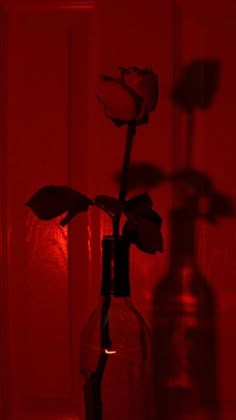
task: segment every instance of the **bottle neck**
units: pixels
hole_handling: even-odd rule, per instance
[[[102,243],[102,277],[101,296],[105,297],[108,296],[113,296],[117,298],[125,298],[130,296],[129,266],[129,242],[122,237],[104,236]]]
[[[131,297],[129,296],[115,296],[114,294],[110,294],[106,296],[102,296],[101,295],[99,304],[103,307],[103,306],[106,301],[106,304],[109,298],[109,307],[112,307],[113,310],[116,310],[116,308],[120,308],[118,309],[121,310],[123,306],[125,311],[127,308],[132,306],[133,308],[133,303]]]
[[[171,233],[170,256],[170,265],[171,271],[175,272],[185,267],[197,268],[196,235],[196,220],[188,214],[188,209],[175,209],[172,214],[171,221]]]

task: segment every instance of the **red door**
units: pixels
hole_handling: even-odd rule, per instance
[[[4,380],[4,392],[5,416],[8,412],[12,419],[61,418],[78,414],[81,399],[78,364],[78,340],[80,327],[87,315],[88,261],[89,256],[88,227],[88,217],[83,215],[68,229],[59,227],[58,220],[44,224],[34,217],[24,204],[36,190],[46,184],[70,185],[88,194],[88,155],[90,82],[93,78],[93,67],[91,57],[91,22],[93,11],[93,3],[84,4],[76,3],[69,5],[58,2],[34,2],[22,4],[16,2],[8,7],[2,8],[2,21],[4,25],[2,63],[4,94],[2,108],[6,119],[2,129],[3,155],[1,210],[2,208],[3,278],[4,305],[8,309],[7,334],[9,342],[7,355],[9,373],[3,363],[4,371],[8,377],[7,388]],[[72,249],[76,249],[75,258]]]
[[[100,237],[110,229],[109,220],[95,210],[74,219],[69,228],[60,228],[57,221],[43,222],[36,219],[24,204],[37,189],[44,185],[69,185],[92,197],[99,194],[117,195],[118,188],[115,177],[120,168],[124,145],[125,129],[116,127],[106,119],[95,97],[97,76],[102,73],[113,74],[118,66],[150,66],[159,74],[160,88],[159,104],[148,125],[138,128],[132,156],[133,161],[151,164],[162,174],[169,174],[183,166],[185,159],[185,144],[187,120],[185,112],[173,104],[170,91],[183,75],[182,70],[197,60],[218,60],[220,67],[220,75],[214,99],[208,107],[198,109],[194,117],[193,168],[205,174],[210,178],[215,190],[227,196],[234,202],[234,183],[236,176],[234,156],[235,119],[235,87],[234,78],[236,62],[234,43],[236,27],[236,13],[234,1],[150,0],[145,3],[132,0],[99,0],[95,3],[75,1],[7,1],[1,7],[1,59],[0,63],[1,105],[0,125],[1,135],[1,278],[0,282],[1,300],[1,376],[0,381],[2,418],[17,420],[53,420],[82,418],[82,397],[78,363],[80,329],[98,297],[100,276]],[[234,255],[236,233],[234,217],[222,217],[214,227],[205,220],[198,221],[197,238],[198,262],[213,291],[217,302],[218,376],[222,409],[222,420],[233,420],[236,412],[234,379],[236,375],[234,359],[235,348],[234,323],[236,313],[234,280],[236,269]],[[136,304],[151,326],[153,321],[155,289],[169,268],[171,233],[169,218],[174,201],[172,185],[168,182],[159,182],[158,175],[154,184],[150,181],[140,182],[130,193],[134,194],[148,190],[154,201],[155,207],[162,216],[165,251],[163,255],[150,256],[133,249],[131,278],[133,295]]]

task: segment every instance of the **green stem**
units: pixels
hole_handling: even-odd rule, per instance
[[[106,365],[108,361],[109,355],[104,353],[104,349],[112,348],[112,344],[109,332],[109,322],[110,296],[104,299],[101,314],[100,336],[101,340],[101,349],[97,367],[85,384],[84,389],[86,412],[86,420],[102,420],[103,416],[101,392],[101,387],[102,379]],[[124,203],[127,192],[128,174],[131,155],[133,141],[136,131],[136,123],[130,123],[127,128],[126,144],[125,149],[122,169],[120,190],[119,195],[119,200]],[[120,215],[112,217],[113,225],[113,236],[119,236]],[[111,213],[101,206],[96,204],[95,204],[110,215],[111,217]]]
[[[106,213],[112,218],[113,218],[113,214],[103,206],[99,204],[95,203],[94,204],[94,205],[102,210]]]
[[[121,176],[121,181],[119,195],[119,201],[124,202],[126,197],[127,191],[128,177],[130,161],[133,142],[136,132],[136,124],[134,123],[129,123],[127,128],[126,143],[123,162]],[[121,215],[118,215],[113,218],[113,235],[115,236],[119,236],[120,226],[120,221]]]

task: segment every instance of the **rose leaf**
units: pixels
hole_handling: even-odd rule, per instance
[[[141,215],[148,211],[149,210],[151,210],[153,205],[152,201],[150,197],[147,193],[142,193],[144,194],[137,195],[126,201],[124,211],[126,215],[127,215],[133,212],[137,213]]]
[[[36,192],[30,199],[26,204],[26,206],[30,207],[35,214],[39,219],[46,220],[50,220],[61,215],[67,211],[67,216],[59,223],[63,226],[65,225],[77,214],[84,211],[87,211],[89,206],[93,204],[93,201],[72,188],[65,186],[56,186],[47,186],[43,187]]]
[[[153,254],[158,251],[159,252],[163,252],[163,238],[161,233],[161,229],[162,219],[159,214],[152,209],[152,201],[148,194],[145,193],[134,197],[126,202],[125,209],[125,213],[127,217],[127,221],[123,228],[123,235],[126,236],[129,241],[137,246],[141,250],[148,253]]]
[[[132,243],[136,245],[138,249],[146,253],[153,254],[157,252],[163,252],[163,239],[159,224],[154,223],[147,218],[141,217],[135,222],[128,219],[125,224],[123,228],[123,235]]]

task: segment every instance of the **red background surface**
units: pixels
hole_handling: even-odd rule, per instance
[[[94,3],[57,1],[10,1],[1,2],[0,76],[1,92],[0,102],[1,178],[0,202],[1,234],[0,322],[1,326],[0,401],[1,419],[23,420],[76,419],[77,407],[81,407],[81,385],[78,373],[79,341],[80,330],[98,297],[100,282],[100,241],[102,234],[110,232],[109,220],[96,210],[81,215],[70,224],[69,230],[58,227],[58,221],[41,222],[23,205],[39,187],[49,184],[67,184],[92,197],[104,193],[116,196],[118,190],[113,175],[120,169],[124,144],[125,128],[117,128],[105,118],[95,97],[97,76],[102,73],[112,74],[119,65],[150,66],[159,75],[160,87],[159,104],[148,125],[138,128],[132,157],[134,161],[150,162],[167,173],[183,165],[186,116],[174,107],[170,99],[170,89],[181,73],[181,68],[195,59],[218,59],[221,64],[220,84],[212,105],[207,111],[197,111],[194,135],[193,167],[210,176],[216,188],[235,200],[235,137],[236,57],[235,48],[236,26],[236,6],[234,0],[149,0],[145,2],[133,0],[99,0]],[[198,227],[198,256],[199,266],[212,287],[218,306],[218,370],[223,420],[234,420],[236,413],[235,314],[236,273],[235,250],[236,236],[235,219],[221,219],[215,228],[202,221]],[[133,248],[131,281],[134,301],[149,324],[152,319],[154,289],[168,269],[170,235],[169,217],[173,202],[170,185],[164,184],[149,189],[156,208],[162,214],[165,249],[164,255],[148,256]]]

